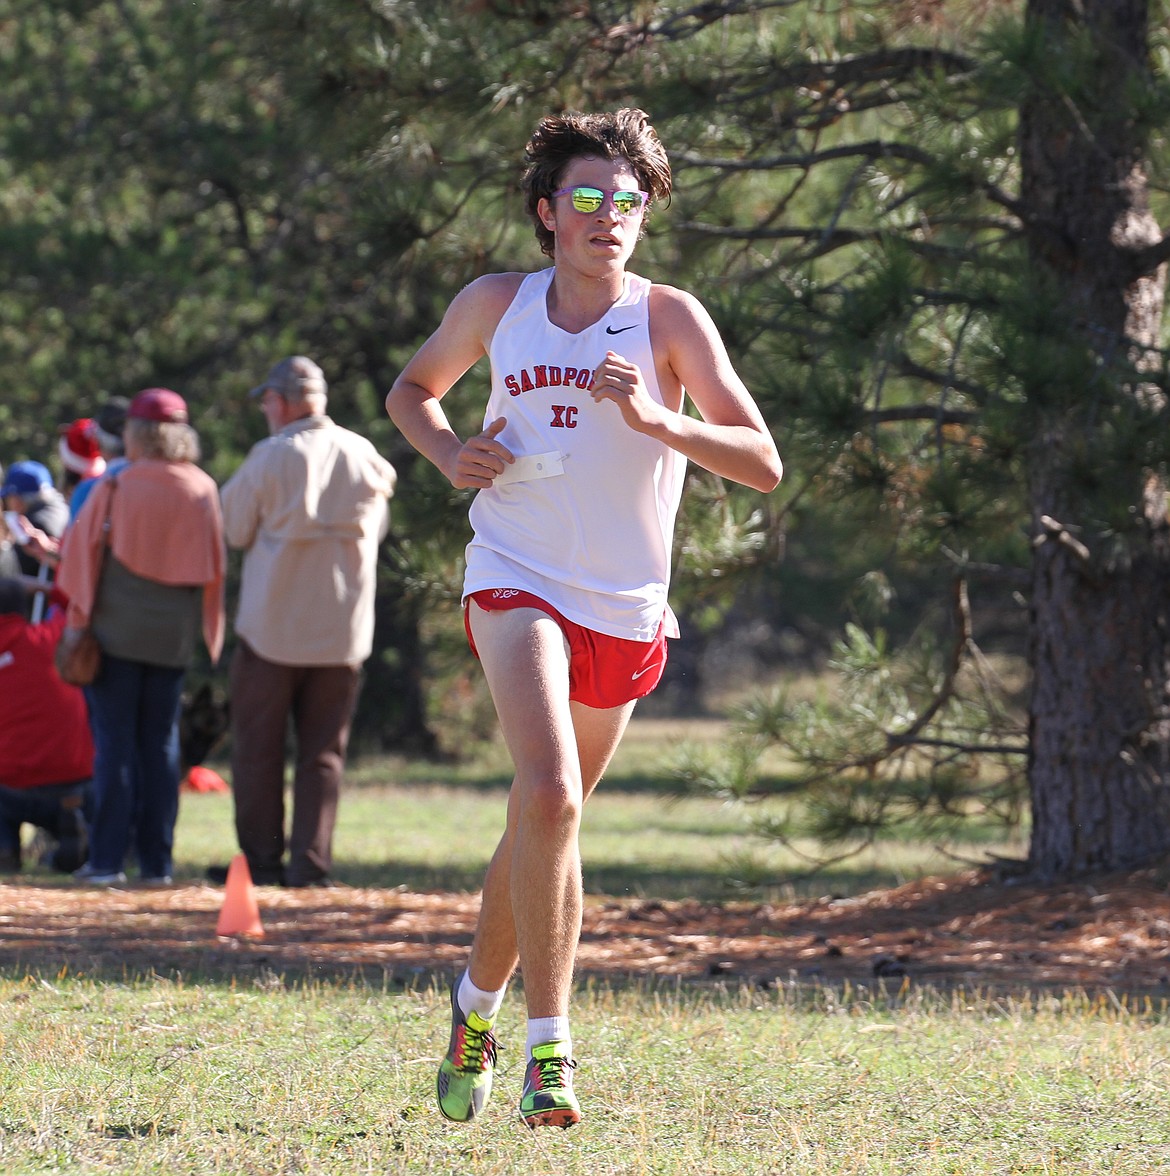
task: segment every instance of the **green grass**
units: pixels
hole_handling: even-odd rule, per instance
[[[659,982],[615,987],[585,980],[574,997],[573,1024],[585,1121],[573,1130],[530,1133],[513,1118],[522,1075],[523,1007],[513,989],[497,1024],[503,1044],[496,1098],[474,1125],[449,1125],[433,1109],[433,1081],[448,1026],[446,993],[429,986],[308,981],[227,971],[205,982],[144,976],[117,983],[82,977],[83,960],[58,976],[0,970],[0,1171],[7,1173],[219,1173],[281,1176],[304,1173],[631,1174],[861,1174],[977,1176],[1170,1172],[1170,1011],[1164,1001],[1074,994],[1019,995],[787,986],[766,990]],[[803,863],[746,835],[740,812],[710,799],[673,797],[668,772],[681,732],[648,726],[632,733],[586,814],[583,843],[588,888],[610,894],[727,897],[729,875],[757,884],[753,894],[852,892],[955,866],[930,845],[887,841],[834,873],[797,884],[785,881]],[[337,833],[337,874],[354,884],[476,890],[503,818],[509,772],[502,750],[487,747],[471,766],[439,766],[384,759],[354,763]],[[177,839],[179,880],[235,852],[228,797],[186,794]],[[969,844],[987,849],[987,829],[974,829]]]
[[[551,1173],[820,1174],[1144,1174],[1170,1170],[1170,1018],[1165,1007],[1066,996],[1010,1001],[983,996],[772,991],[617,990],[591,985],[574,1002],[574,1030],[581,1062],[575,1079],[587,1118],[575,1130],[529,1132],[513,1119],[521,1077],[522,1009],[510,995],[498,1023],[503,1045],[495,1098],[476,1124],[449,1125],[433,1109],[432,1083],[446,1028],[446,993],[430,989],[400,992],[344,985],[187,985],[161,980],[115,985],[61,979],[55,983],[0,980],[0,1169],[7,1173]]]
[[[607,775],[586,807],[581,836],[586,888],[591,893],[614,896],[782,899],[830,894],[849,896],[931,874],[952,873],[961,866],[954,854],[984,861],[989,851],[1007,857],[1024,851],[1020,837],[973,820],[960,842],[941,847],[929,841],[890,838],[810,878],[808,859],[751,834],[741,808],[707,797],[678,797],[671,775],[681,747],[689,742],[709,742],[722,731],[722,724],[634,722]],[[335,873],[341,881],[361,887],[402,886],[416,890],[477,891],[503,825],[511,769],[503,747],[489,744],[470,762],[452,766],[387,757],[360,760],[352,765],[340,807],[335,846]],[[236,850],[230,799],[222,794],[184,794],[176,838],[176,877],[198,878],[209,863],[225,863]],[[811,856],[820,848],[808,843],[796,848]],[[771,764],[774,779],[783,778],[783,764]]]

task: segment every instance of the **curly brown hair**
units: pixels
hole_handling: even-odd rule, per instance
[[[522,183],[526,210],[533,222],[542,253],[554,257],[555,234],[544,225],[536,211],[539,199],[549,199],[561,186],[561,180],[568,165],[576,158],[593,157],[609,160],[622,159],[629,163],[641,186],[651,197],[643,217],[643,229],[653,201],[668,199],[672,186],[671,170],[665,151],[645,112],[636,108],[624,108],[614,112],[587,114],[575,112],[546,116],[538,125],[525,148],[526,169]]]

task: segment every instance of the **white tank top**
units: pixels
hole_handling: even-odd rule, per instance
[[[597,323],[574,335],[549,322],[546,299],[555,270],[551,268],[526,276],[497,327],[489,349],[492,383],[484,424],[503,415],[508,423],[498,438],[517,458],[519,479],[478,491],[469,513],[474,535],[467,549],[464,594],[497,587],[532,591],[571,620],[598,632],[632,640],[651,641],[664,619],[668,636],[679,635],[667,602],[674,528],[687,462],[675,449],[628,428],[614,402],[593,402],[588,390],[593,371],[609,349],[638,365],[651,397],[662,403],[649,339],[649,280],[627,273],[624,293]]]

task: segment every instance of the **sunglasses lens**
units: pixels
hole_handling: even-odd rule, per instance
[[[616,191],[613,196],[614,207],[622,216],[628,216],[638,211],[642,206],[643,201],[642,194],[637,191]]]
[[[571,198],[573,206],[580,213],[592,213],[597,211],[601,206],[605,194],[598,189],[586,187],[580,187],[572,189]]]
[[[598,188],[582,186],[553,192],[554,197],[569,194],[574,210],[584,214],[594,214],[601,208],[608,193]],[[639,190],[618,190],[612,193],[613,207],[619,216],[633,216],[644,208],[647,197]]]

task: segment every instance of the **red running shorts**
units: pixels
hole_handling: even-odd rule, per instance
[[[648,642],[619,638],[593,631],[566,618],[547,602],[529,592],[509,588],[476,591],[468,596],[486,612],[532,607],[546,613],[558,623],[569,645],[570,653],[569,699],[596,709],[611,709],[648,695],[660,683],[667,660],[667,641],[661,621],[654,639]],[[471,651],[478,657],[467,610],[465,606],[465,627]]]

